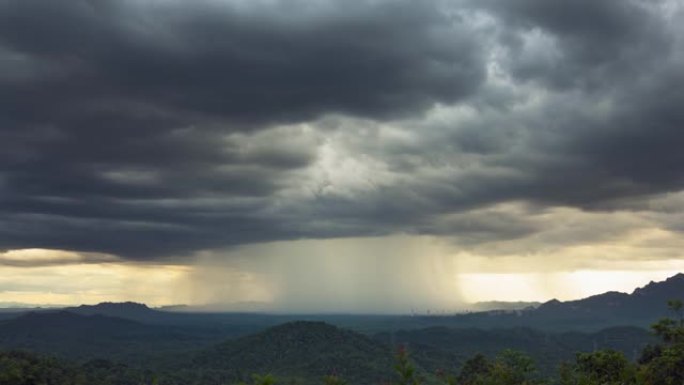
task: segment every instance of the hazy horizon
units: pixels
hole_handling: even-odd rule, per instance
[[[575,297],[560,298],[556,297],[533,300],[515,299],[509,300],[491,299],[469,302],[461,302],[451,308],[434,308],[424,307],[424,303],[419,303],[409,309],[392,309],[388,310],[381,307],[365,309],[366,310],[333,308],[325,309],[317,309],[290,307],[276,307],[273,303],[265,302],[251,302],[247,301],[230,303],[184,303],[150,304],[140,301],[124,298],[112,301],[99,301],[87,303],[40,303],[0,302],[0,309],[43,308],[60,308],[75,307],[83,305],[90,306],[106,303],[135,303],[145,305],[153,309],[157,309],[173,311],[220,312],[238,312],[292,315],[301,314],[310,314],[371,315],[444,315],[473,311],[495,310],[504,308],[488,306],[494,304],[540,304],[551,300],[572,301],[610,292],[622,292],[630,295],[634,290],[653,282],[661,282],[681,272],[670,275],[666,275],[661,278],[651,275],[652,279],[632,287],[630,279],[623,279],[620,286],[608,287],[611,283],[618,281],[605,282],[599,287],[606,287],[606,290],[599,290]],[[496,275],[490,275],[489,279],[495,279],[510,284],[515,277],[505,277]],[[523,283],[518,276],[519,284]],[[478,286],[473,288],[475,290],[482,287]],[[614,278],[615,273],[609,273]]]

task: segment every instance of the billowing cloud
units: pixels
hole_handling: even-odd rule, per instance
[[[447,240],[454,248],[491,257],[545,252],[563,259],[564,250],[622,240],[660,230],[674,246],[684,227],[679,196],[684,189],[683,155],[684,51],[681,5],[666,1],[538,1],[278,1],[260,2],[90,1],[0,0],[0,100],[0,177],[0,249],[45,248],[109,254],[131,260],[174,259],[261,242],[364,237],[433,236]],[[675,259],[675,246],[655,255]],[[649,250],[645,240],[632,250]]]
[[[674,39],[672,34],[668,11],[664,2],[628,1],[611,0],[598,2],[584,0],[571,2],[534,0],[488,1],[472,2],[476,7],[481,7],[499,22],[498,38],[505,55],[503,62],[511,76],[523,81],[534,81],[552,89],[580,89],[602,92],[635,80],[634,76],[640,76],[659,69],[663,57],[668,55]]]
[[[2,194],[2,246],[6,248],[39,247],[110,252],[130,257],[185,253],[202,248],[297,236],[265,212],[274,202],[274,195],[288,184],[297,184],[292,173],[311,164],[317,156],[316,137],[296,128],[251,134],[275,124],[301,122],[332,113],[382,119],[419,113],[437,102],[451,103],[469,97],[484,79],[483,54],[461,19],[442,14],[434,4],[420,6],[409,2],[358,2],[309,5],[284,2],[268,6],[204,1],[186,5],[175,2],[131,1],[78,1],[67,4],[35,0],[0,2],[0,53],[2,60],[0,130],[0,190]]]

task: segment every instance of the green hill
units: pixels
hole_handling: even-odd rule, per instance
[[[98,315],[80,315],[65,311],[29,312],[13,319],[0,321],[0,349],[10,350],[19,349],[49,354],[68,359],[83,360],[98,358],[114,359],[128,363],[138,363],[142,365],[152,357],[164,356],[170,353],[180,353],[185,354],[189,351],[210,346],[214,343],[216,334],[208,333],[203,330],[160,325],[150,325],[121,318]]]
[[[359,383],[378,383],[390,379],[392,375],[392,352],[389,346],[360,334],[321,322],[298,321],[284,324],[253,335],[226,342],[198,354],[193,361],[193,366],[222,372],[228,381],[247,380],[252,373],[269,373],[281,378],[298,379],[305,383],[320,383],[323,377],[330,374],[336,374],[352,382]]]
[[[493,357],[502,350],[511,349],[523,352],[533,358],[541,372],[547,374],[554,373],[562,361],[573,361],[577,352],[589,352],[599,349],[613,349],[622,352],[631,359],[635,359],[638,353],[649,343],[654,343],[658,340],[645,329],[633,327],[617,327],[605,329],[594,333],[570,332],[556,333],[524,328],[517,328],[485,330],[472,328],[464,329],[441,327],[393,332],[375,334],[375,339],[383,343],[401,344],[409,347],[415,360],[423,367],[431,372],[441,369],[451,371],[457,371],[467,359],[478,353]]]

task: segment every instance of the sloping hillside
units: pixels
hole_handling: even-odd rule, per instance
[[[239,380],[248,378],[251,373],[270,373],[283,378],[301,378],[307,381],[320,383],[322,376],[335,373],[353,382],[368,382],[371,378],[376,383],[389,379],[392,375],[392,351],[388,346],[360,334],[321,322],[298,321],[277,326],[260,333],[224,343],[202,353],[195,358],[194,365],[226,371],[227,380]]]
[[[443,327],[433,327],[424,329],[400,331],[392,333],[379,333],[374,338],[383,343],[399,344],[408,346],[415,360],[428,371],[433,372],[439,369],[455,371],[469,358],[478,353],[482,353],[491,357],[506,349],[518,350],[532,356],[543,373],[554,373],[561,361],[573,361],[577,352],[589,352],[598,349],[615,349],[623,352],[632,360],[647,344],[657,342],[656,338],[645,329],[630,327],[615,327],[592,333],[571,332],[555,333],[523,328],[483,330],[479,329],[455,329]]]
[[[28,313],[16,318],[0,322],[0,349],[23,349],[74,359],[113,358],[129,362],[135,362],[144,357],[156,356],[171,352],[181,352],[208,346],[212,343],[212,336],[204,334],[200,331],[146,324],[120,318],[98,315],[86,316],[64,311]]]

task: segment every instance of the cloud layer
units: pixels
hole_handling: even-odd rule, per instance
[[[181,258],[198,252],[269,241],[411,234],[444,237],[463,249],[490,255],[537,251],[549,245],[585,244],[625,238],[643,229],[660,228],[676,239],[684,228],[683,175],[684,75],[683,10],[677,2],[659,1],[394,1],[244,2],[232,1],[97,1],[1,0],[0,5],[0,187],[0,249],[45,248],[110,254],[133,260]]]

